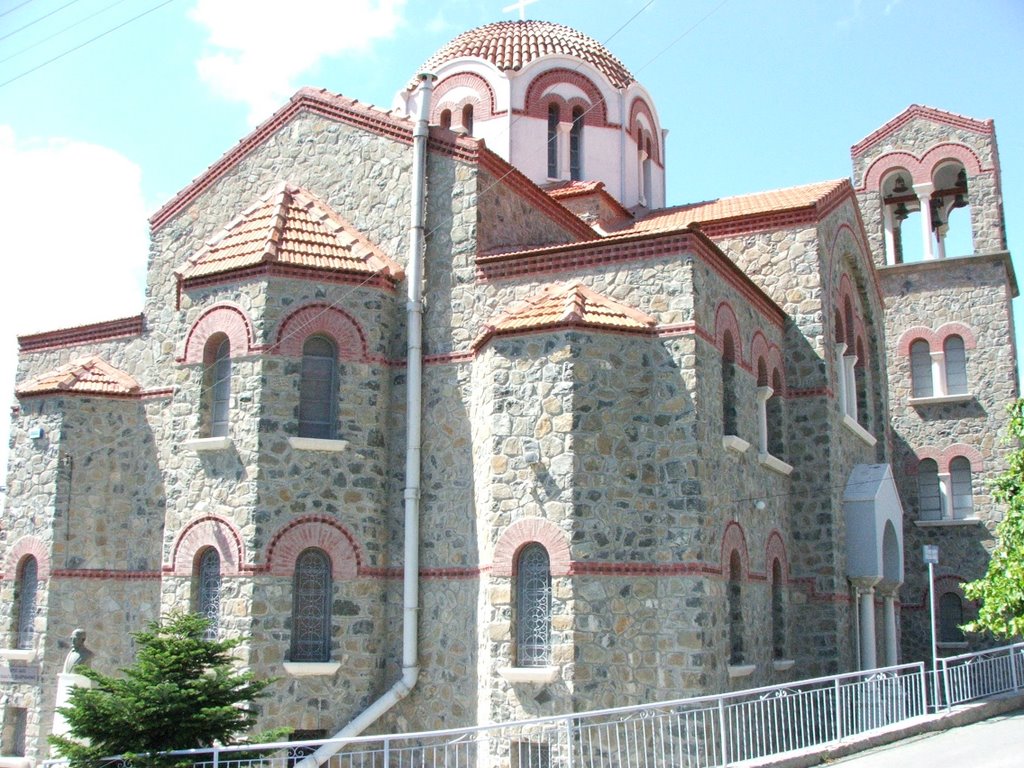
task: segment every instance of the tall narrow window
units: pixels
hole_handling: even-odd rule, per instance
[[[918,465],[919,515],[921,520],[939,520],[942,516],[942,503],[939,482],[937,461],[930,459],[924,459]]]
[[[452,114],[450,109],[446,109],[441,111],[440,118],[440,126],[445,129],[451,129]]]
[[[548,107],[547,138],[547,177],[553,179],[558,178],[558,144],[559,108],[556,103],[551,103]]]
[[[653,162],[651,154],[652,147],[650,137],[646,137],[643,167],[643,186],[644,204],[649,207],[653,207],[654,203],[652,198],[653,192]]]
[[[870,426],[868,419],[868,393],[866,359],[863,340],[858,338],[856,345],[857,362],[854,367],[854,377],[857,412],[857,419],[859,424],[866,429]]]
[[[782,390],[782,382],[780,372],[776,369],[773,373],[771,386],[774,392],[767,402],[768,449],[771,454],[781,459],[785,457],[785,450],[783,430],[783,406],[781,394]]]
[[[921,338],[912,343],[910,348],[911,356],[912,396],[916,398],[933,396],[932,370],[930,348],[929,343]]]
[[[726,332],[723,338],[722,361],[722,394],[723,416],[723,435],[737,435],[736,395],[736,372],[735,351],[733,339],[730,333]]]
[[[973,494],[971,465],[968,459],[962,456],[953,458],[950,464],[950,468],[952,491],[952,502],[953,518],[958,519],[970,518],[973,513]]]
[[[320,549],[310,548],[303,551],[296,560],[293,589],[293,600],[290,660],[294,662],[324,662],[330,660],[331,588],[331,569],[329,557]]]
[[[951,395],[968,394],[968,384],[966,370],[966,356],[963,338],[957,335],[951,335],[944,341],[944,354],[946,377],[947,393]]]
[[[336,350],[334,344],[325,336],[312,336],[304,343],[300,384],[299,423],[298,436],[329,439],[334,437],[335,412],[334,408],[337,396],[336,367]]]
[[[195,576],[196,582],[194,604],[194,612],[208,619],[209,623],[204,635],[208,639],[217,639],[220,619],[221,589],[221,568],[219,552],[214,547],[208,547],[199,555]]]
[[[550,637],[552,598],[549,555],[541,544],[532,543],[524,547],[517,558],[516,577],[516,665],[522,667],[541,667],[550,664]]]
[[[734,549],[730,558],[727,601],[729,641],[729,663],[735,665],[742,664],[744,660],[741,579],[741,566],[739,553]]]
[[[468,104],[463,107],[462,114],[462,121],[466,134],[472,136],[474,128],[474,110],[472,104]]]
[[[220,335],[210,339],[207,345],[207,353],[205,357],[206,373],[204,379],[205,395],[209,404],[208,412],[209,420],[209,435],[215,437],[226,437],[229,433],[230,400],[231,390],[231,373],[230,342],[225,336]]]
[[[29,649],[33,648],[35,618],[37,610],[38,586],[38,564],[35,557],[29,556],[22,561],[15,585],[15,603],[16,619],[15,623],[16,637],[16,649]]]
[[[570,178],[573,180],[581,180],[583,177],[582,160],[583,122],[584,112],[583,108],[576,106],[572,112],[572,123],[570,133]]]
[[[962,599],[955,592],[947,592],[942,594],[939,600],[939,611],[938,628],[939,642],[946,643],[961,643],[965,641],[965,637],[960,625],[964,623]]]
[[[780,659],[785,657],[786,638],[782,573],[782,568],[779,560],[775,559],[772,566],[771,601],[773,658]]]

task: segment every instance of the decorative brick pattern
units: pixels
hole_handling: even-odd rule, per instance
[[[169,569],[174,575],[191,577],[194,571],[195,557],[205,547],[214,547],[220,556],[221,572],[226,575],[234,575],[241,572],[241,564],[245,562],[244,546],[237,528],[229,521],[213,516],[206,516],[195,520],[184,527],[174,543],[172,551],[172,560]]]
[[[277,576],[293,576],[296,558],[307,548],[314,547],[321,549],[330,557],[332,568],[332,576],[337,579],[351,579],[358,575],[360,560],[356,543],[351,534],[337,521],[325,518],[307,518],[294,521],[276,533],[267,547],[266,566],[271,574]]]
[[[355,319],[343,310],[328,304],[316,303],[301,307],[283,319],[278,332],[274,353],[292,357],[301,357],[304,343],[309,336],[316,334],[322,334],[332,339],[337,347],[339,359],[350,361],[366,361],[368,357],[366,340],[363,330]]]
[[[188,331],[181,360],[186,363],[191,364],[204,362],[206,344],[210,337],[217,333],[225,333],[230,343],[230,357],[239,357],[251,354],[254,341],[251,321],[243,309],[237,305],[224,303],[213,307],[204,312]]]
[[[4,578],[15,579],[20,565],[24,558],[30,556],[34,557],[37,562],[37,575],[40,580],[48,579],[50,575],[50,560],[48,548],[41,539],[34,536],[23,536],[13,543],[6,557]]]
[[[607,108],[600,91],[592,81],[580,72],[568,69],[557,68],[545,71],[532,80],[527,89],[524,101],[524,113],[536,119],[547,120],[549,102],[555,101],[561,105],[560,119],[563,123],[571,121],[572,104],[557,94],[547,93],[552,87],[563,83],[577,87],[585,93],[589,101],[580,103],[584,108],[584,126],[610,127],[607,118]]]
[[[495,545],[491,574],[495,576],[513,577],[517,553],[526,544],[534,542],[544,545],[549,557],[550,571],[552,576],[563,576],[568,575],[572,566],[569,542],[564,532],[556,525],[542,518],[525,518],[512,523],[499,537]]]

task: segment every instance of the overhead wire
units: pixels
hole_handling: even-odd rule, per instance
[[[22,26],[10,31],[6,34],[0,36],[0,41],[4,40],[14,35],[27,29],[72,5],[80,1],[78,0],[68,0],[70,1]]]
[[[5,16],[33,2],[33,0],[23,0],[23,1],[4,11],[0,13],[0,17]]]
[[[0,59],[0,64],[17,57],[74,28],[118,5],[128,0],[115,0],[115,1],[67,26],[51,34],[44,37],[12,54]]]

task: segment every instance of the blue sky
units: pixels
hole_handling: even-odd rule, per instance
[[[71,0],[0,0],[0,229],[4,234],[4,276],[0,283],[0,388],[12,403],[16,335],[134,314],[142,310],[142,279],[148,252],[146,218],[303,85],[318,86],[384,107],[430,54],[464,29],[518,15],[501,11],[509,0]],[[667,137],[668,201],[675,204],[850,176],[849,147],[914,102],[997,122],[1007,226],[1012,250],[1024,225],[1024,4],[1016,0],[653,0],[539,0],[527,9],[527,17],[565,23],[603,42],[652,93]],[[0,417],[0,467],[6,462],[7,420]]]

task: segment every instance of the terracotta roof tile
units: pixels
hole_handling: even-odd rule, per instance
[[[183,278],[189,279],[224,273],[268,263],[340,272],[373,274],[381,272],[397,279],[402,276],[402,268],[363,236],[350,224],[310,192],[283,182],[240,215],[202,249],[194,254],[178,272]]]
[[[623,331],[645,331],[655,326],[655,319],[644,313],[612,300],[588,287],[578,280],[549,286],[522,304],[488,323],[484,337],[499,333],[506,333],[569,325],[583,325]]]
[[[682,230],[691,224],[703,224],[716,221],[775,213],[812,206],[850,182],[845,179],[841,179],[782,189],[725,198],[673,207],[654,211],[625,229],[616,231],[615,235]]]
[[[542,188],[549,196],[555,199],[560,199],[593,193],[605,189],[605,182],[597,181],[574,181],[563,181],[546,184]]]
[[[97,356],[87,356],[71,362],[52,371],[30,379],[15,389],[18,396],[63,392],[86,395],[126,396],[139,393],[140,385],[132,376],[112,366]]]
[[[502,71],[517,71],[533,60],[549,55],[567,55],[586,61],[601,71],[616,88],[624,88],[636,80],[629,70],[598,41],[569,27],[549,22],[525,20],[496,22],[462,33],[444,46],[423,64],[419,72],[432,72],[451,60],[464,57],[479,58],[489,62]],[[410,82],[410,87],[415,86],[415,82]]]

